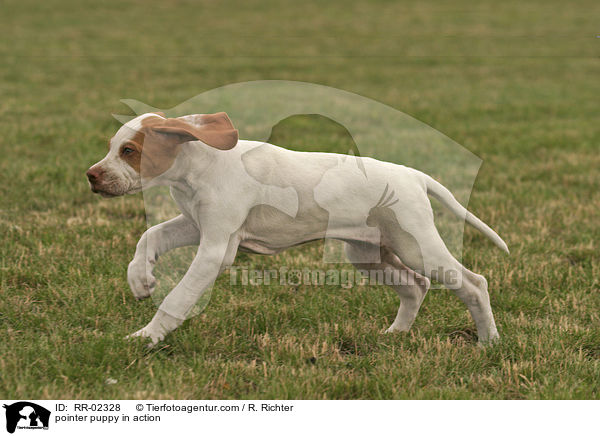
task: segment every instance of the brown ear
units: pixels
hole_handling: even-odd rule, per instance
[[[181,119],[173,118],[167,119],[163,122],[154,124],[151,128],[155,132],[172,135],[176,135],[178,144],[190,141],[199,140],[212,147],[223,150],[227,150],[231,149],[236,145],[239,138],[238,132],[225,112],[221,112],[214,114],[208,114],[198,115],[195,119],[196,123],[193,125]]]

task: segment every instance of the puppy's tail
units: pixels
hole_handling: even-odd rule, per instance
[[[441,184],[426,174],[425,178],[427,193],[431,195],[437,199],[455,214],[459,217],[464,219],[465,221],[488,237],[494,244],[507,253],[509,253],[509,250],[506,244],[497,233],[482,221],[470,212],[458,202],[450,191]]]

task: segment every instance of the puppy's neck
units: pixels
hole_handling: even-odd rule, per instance
[[[201,180],[203,175],[215,164],[218,159],[218,154],[223,152],[207,145],[199,141],[193,141],[181,145],[181,149],[172,165],[169,169],[159,176],[145,182],[146,187],[157,186],[170,186],[182,191],[186,191],[191,188],[192,180],[196,181]]]

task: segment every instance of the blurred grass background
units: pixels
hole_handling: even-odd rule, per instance
[[[108,1],[98,2],[7,0],[0,3],[0,230],[0,397],[7,398],[546,398],[599,398],[600,350],[598,223],[600,219],[598,97],[600,93],[598,52],[598,2],[519,1],[351,2],[276,2]],[[466,229],[464,263],[487,277],[502,342],[491,348],[476,347],[473,323],[463,305],[447,290],[429,293],[411,334],[381,335],[395,317],[398,301],[390,289],[366,287],[352,289],[276,286],[260,288],[229,285],[228,277],[219,281],[207,310],[171,335],[162,345],[148,352],[141,343],[124,343],[121,338],[146,324],[156,309],[151,301],[134,302],[126,283],[126,268],[146,223],[141,195],[105,201],[90,193],[83,172],[105,154],[107,140],[120,125],[110,114],[126,112],[119,99],[131,98],[168,109],[201,92],[230,83],[267,79],[301,80],[336,87],[375,99],[409,114],[447,135],[484,159],[468,208],[500,232],[513,251],[508,258],[472,229]],[[271,141],[313,151],[320,144],[343,148],[350,141],[344,129],[318,117],[294,117],[275,127]],[[240,256],[236,263],[262,269],[280,266],[321,268],[320,244],[312,244],[274,257]]]

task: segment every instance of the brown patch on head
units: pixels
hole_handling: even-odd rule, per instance
[[[137,131],[133,138],[121,144],[119,155],[137,172],[144,178],[150,178],[158,176],[168,170],[172,165],[180,150],[181,144],[199,140],[208,145],[223,150],[228,150],[234,147],[238,140],[238,132],[234,127],[226,113],[200,115],[200,125],[192,125],[180,119],[167,119],[155,117],[150,117],[143,120],[141,129]]]
[[[141,173],[141,167],[142,153],[145,135],[142,131],[137,131],[134,136],[134,137],[122,143],[118,152],[120,157],[132,167],[136,172]],[[134,150],[130,153],[129,150]]]

